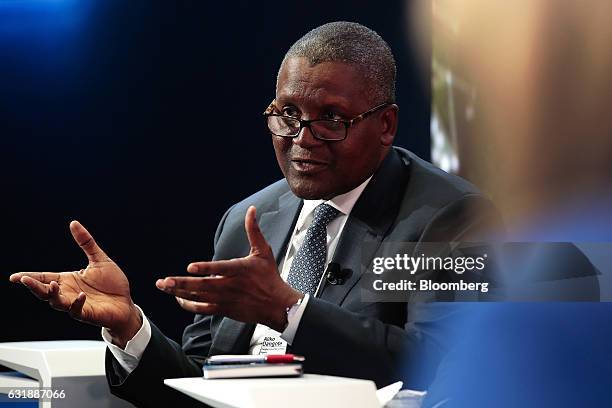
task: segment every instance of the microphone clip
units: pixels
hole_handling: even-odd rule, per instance
[[[335,262],[328,263],[328,266],[326,272],[326,281],[331,285],[343,285],[346,281],[352,275],[352,271],[349,269],[342,269],[339,264]]]

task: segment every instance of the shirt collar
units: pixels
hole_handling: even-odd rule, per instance
[[[336,196],[329,200],[303,200],[303,206],[296,225],[297,230],[301,230],[303,227],[305,222],[319,204],[326,203],[337,209],[344,215],[349,215],[353,208],[356,202],[371,179],[373,177],[371,176],[355,188],[343,194]]]

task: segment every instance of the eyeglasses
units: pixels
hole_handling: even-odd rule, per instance
[[[307,127],[315,138],[324,141],[341,141],[347,138],[348,129],[356,123],[366,118],[377,111],[391,104],[385,103],[378,105],[363,113],[349,120],[331,119],[322,119],[304,120],[280,114],[274,112],[276,108],[274,99],[263,113],[266,118],[269,130],[274,135],[282,137],[293,138],[297,137],[303,128]]]

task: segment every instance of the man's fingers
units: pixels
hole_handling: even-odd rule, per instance
[[[38,298],[42,300],[48,300],[52,293],[52,290],[49,284],[45,284],[29,276],[23,276],[20,281],[23,284]]]
[[[195,291],[190,291],[179,289],[174,289],[170,290],[165,290],[165,292],[176,297],[188,300],[205,303],[214,303],[216,304],[232,302],[234,300],[234,296],[230,296],[217,292]]]
[[[164,279],[159,279],[156,281],[156,285],[159,289],[166,290],[172,290],[177,289],[189,291],[214,291],[226,288],[228,286],[229,278],[223,276],[205,277],[175,276],[177,277],[168,277]]]
[[[58,296],[60,293],[60,289],[59,284],[55,281],[53,281],[49,283],[50,289],[50,296]]]
[[[206,303],[187,300],[179,297],[175,297],[177,301],[182,308],[190,312],[200,314],[217,314],[220,309],[218,304],[210,303]]]
[[[166,293],[182,298],[199,302],[214,303],[230,302],[235,301],[238,296],[230,283],[230,279],[225,277],[207,277],[203,278],[197,277],[168,277],[170,278],[160,279],[155,283],[158,288]]]
[[[188,265],[186,272],[197,275],[215,275],[232,276],[241,272],[244,268],[244,258],[239,258],[235,259],[206,262],[195,262]]]
[[[86,295],[84,292],[80,292],[76,299],[72,302],[68,311],[69,315],[73,318],[78,320],[81,318],[82,310],[83,307],[86,301]]]
[[[90,262],[98,262],[109,261],[108,257],[97,244],[91,234],[77,221],[72,221],[70,224],[70,230],[75,241],[85,253]]]
[[[59,280],[60,274],[52,272],[19,272],[12,274],[9,278],[10,282],[15,283],[22,283],[21,279],[26,276],[46,284]]]
[[[24,276],[21,281],[38,299],[48,301],[50,306],[56,310],[65,311],[68,309],[69,305],[66,298],[60,294],[59,284],[53,280],[50,284],[44,284],[28,276]]]
[[[262,233],[258,225],[256,218],[256,210],[254,206],[250,206],[246,212],[245,221],[245,228],[247,235],[251,248],[251,254],[255,254],[268,255],[273,254],[270,247]]]

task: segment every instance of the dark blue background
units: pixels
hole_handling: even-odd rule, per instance
[[[75,270],[85,266],[85,259],[68,232],[68,222],[78,218],[129,276],[135,301],[168,335],[177,340],[192,316],[178,307],[173,299],[154,288],[157,277],[183,273],[189,261],[209,259],[212,255],[212,238],[220,217],[228,206],[281,177],[261,114],[274,95],[276,73],[285,51],[305,32],[325,22],[340,20],[358,21],[376,30],[393,48],[398,64],[398,102],[400,106],[400,125],[397,143],[429,158],[429,80],[416,69],[409,40],[408,22],[402,1],[214,2],[199,1],[51,0],[1,0],[0,5],[0,252],[2,329],[0,341],[88,338],[99,339],[99,329],[74,322],[67,315],[51,310],[21,287],[7,283],[10,272],[26,270]]]

